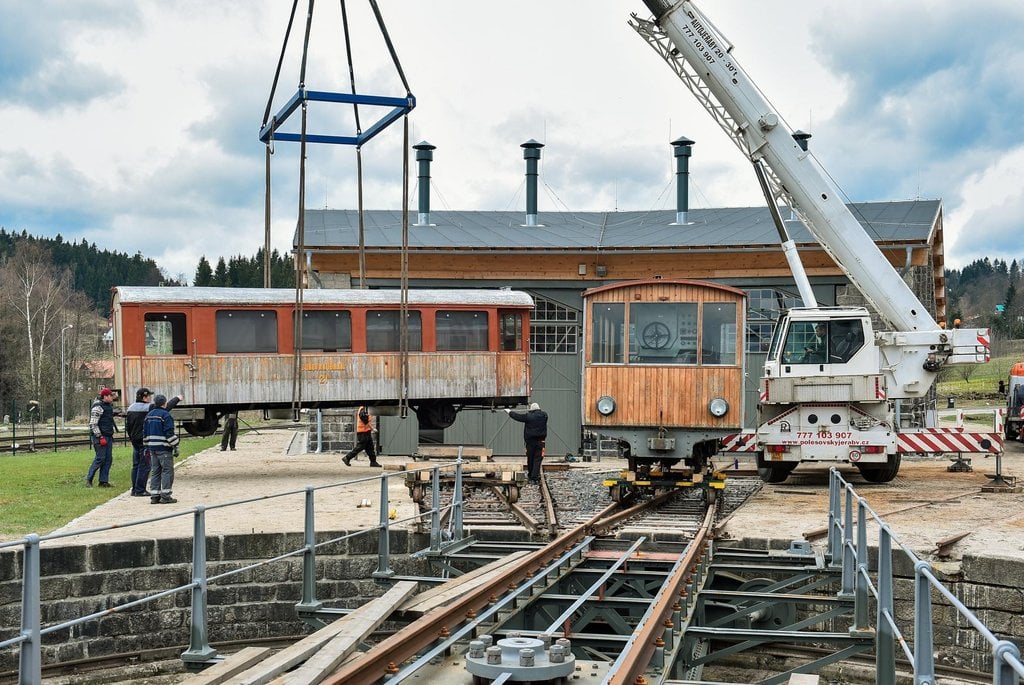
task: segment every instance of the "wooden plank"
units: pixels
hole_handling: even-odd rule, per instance
[[[338,638],[338,643],[334,646],[335,654],[343,654],[338,662],[357,648],[390,614],[416,591],[418,584],[412,581],[401,581],[381,596],[359,607],[349,614],[282,650],[260,664],[231,679],[230,683],[240,685],[261,685],[308,659],[327,644]]]
[[[459,451],[459,446],[455,445],[419,445],[414,456],[422,458],[439,457],[450,458],[454,458],[458,457]],[[493,450],[482,446],[462,446],[462,459],[476,459],[484,461],[488,460],[493,454]]]
[[[272,651],[268,648],[258,647],[247,647],[237,652],[228,656],[221,662],[206,669],[194,677],[187,680],[190,685],[218,685],[226,681],[233,676],[246,670],[263,660]]]
[[[792,674],[788,682],[789,685],[817,685],[821,682],[819,676],[811,674]]]
[[[423,592],[408,600],[400,606],[399,610],[407,614],[422,615],[439,606],[446,604],[453,599],[460,597],[475,588],[490,581],[494,577],[501,574],[506,566],[517,561],[531,552],[527,550],[522,550],[508,555],[450,580],[429,590]]]

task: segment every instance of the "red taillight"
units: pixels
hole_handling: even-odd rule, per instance
[[[866,446],[863,446],[860,451],[866,454],[876,454],[885,452],[885,446],[881,445],[870,445]]]
[[[781,453],[786,451],[787,449],[785,445],[766,445],[766,451],[772,453]]]

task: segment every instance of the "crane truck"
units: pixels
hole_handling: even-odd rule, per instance
[[[788,310],[779,320],[760,379],[757,429],[730,442],[731,449],[754,451],[762,480],[782,483],[801,462],[851,463],[870,482],[888,482],[897,475],[903,454],[930,452],[1001,452],[1001,432],[972,433],[959,429],[908,425],[901,413],[901,402],[927,399],[939,370],[946,365],[989,361],[989,329],[942,328],[876,245],[843,200],[840,191],[740,66],[729,42],[691,1],[644,0],[654,19],[632,16],[630,24],[658,53],[754,166],[773,213],[804,306]],[[778,207],[788,206],[876,311],[885,326],[876,331],[869,309],[859,306],[818,306],[791,241],[785,237]]]

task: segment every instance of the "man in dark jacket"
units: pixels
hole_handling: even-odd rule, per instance
[[[113,402],[117,399],[114,391],[104,386],[92,404],[90,411],[89,425],[92,445],[95,451],[95,457],[88,470],[85,480],[86,487],[92,487],[94,475],[99,471],[99,487],[111,487],[109,480],[109,473],[112,463],[112,452],[113,434],[118,430],[114,420]]]
[[[177,451],[179,439],[175,431],[174,419],[166,408],[167,398],[162,395],[155,395],[153,403],[153,407],[147,415],[144,422],[144,445],[150,453],[152,461],[152,473],[150,485],[151,504],[172,504],[178,501],[171,496],[174,477],[174,455]]]
[[[524,440],[527,454],[528,476],[531,483],[540,483],[542,457],[547,433],[548,414],[540,409],[539,403],[530,404],[528,412],[516,412],[506,408],[505,411],[511,419],[524,423]]]
[[[144,445],[144,422],[147,415],[152,408],[152,390],[142,387],[137,390],[135,402],[126,409],[125,428],[133,447],[133,458],[131,476],[131,496],[151,496],[147,488],[151,468],[149,456]],[[173,409],[183,397],[179,395],[169,400],[166,405],[167,410]]]

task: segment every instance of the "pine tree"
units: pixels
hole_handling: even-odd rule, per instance
[[[200,259],[199,263],[197,267],[193,282],[193,286],[209,286],[213,285],[213,271],[204,254]]]
[[[212,285],[220,287],[228,287],[228,273],[227,266],[223,257],[220,257],[214,272]]]

